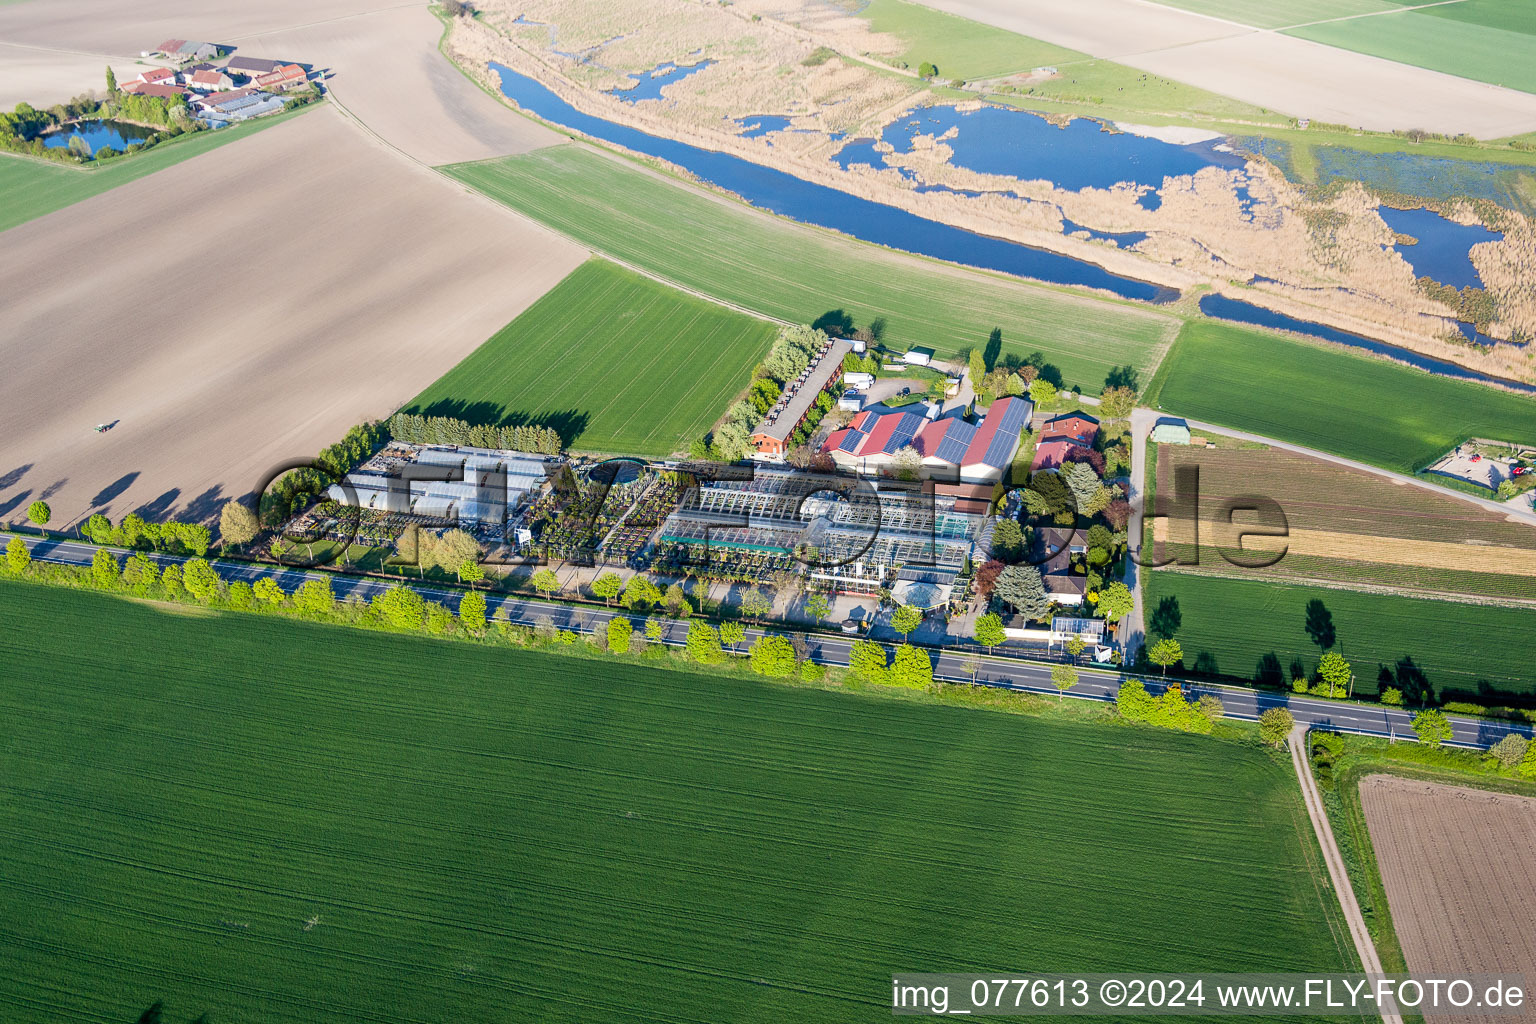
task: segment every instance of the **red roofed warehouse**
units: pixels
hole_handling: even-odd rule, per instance
[[[258,76],[255,80],[255,85],[261,89],[274,92],[281,92],[307,85],[307,74],[302,67],[289,63],[270,73]]]

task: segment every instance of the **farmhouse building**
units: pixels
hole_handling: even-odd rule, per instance
[[[219,92],[231,90],[233,86],[233,80],[226,74],[217,70],[200,70],[184,76],[184,84],[190,88],[199,92]]]
[[[1091,447],[1096,439],[1099,431],[1099,422],[1092,417],[1079,412],[1074,412],[1061,415],[1048,419],[1040,430],[1039,442],[1044,443],[1057,440],[1067,440],[1084,447]]]
[[[788,383],[775,406],[771,408],[750,437],[756,449],[755,458],[782,461],[789,446],[790,438],[806,419],[818,396],[838,383],[842,377],[844,356],[850,351],[849,342],[841,339],[830,339],[821,349],[797,379]]]
[[[167,68],[152,68],[138,74],[135,78],[118,84],[123,91],[138,93],[141,86],[148,85],[174,85],[178,82],[176,72]]]
[[[307,75],[303,68],[295,64],[287,64],[270,73],[256,77],[254,84],[258,88],[272,92],[283,92],[306,85],[308,80]]]
[[[147,96],[164,99],[170,99],[178,97],[186,97],[188,94],[186,89],[176,85],[150,84],[135,84],[134,88],[124,89],[134,95]]]
[[[263,58],[245,57],[236,56],[227,61],[225,66],[228,73],[254,78],[275,72],[283,66],[282,62]]]

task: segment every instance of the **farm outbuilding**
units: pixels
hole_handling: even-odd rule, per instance
[[[903,357],[904,362],[909,365],[922,366],[930,366],[934,355],[934,350],[926,347],[915,347],[908,350]]]
[[[1182,420],[1169,418],[1162,418],[1157,421],[1151,433],[1151,441],[1160,444],[1167,444],[1188,445],[1191,441],[1191,432],[1186,422]]]

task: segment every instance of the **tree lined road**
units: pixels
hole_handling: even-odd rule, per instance
[[[1298,723],[1319,729],[1413,740],[1412,712],[1371,704],[1322,700],[1283,693],[1204,683],[1184,683],[1184,692],[1192,699],[1208,693],[1221,698],[1228,717],[1252,721],[1270,707],[1288,707]],[[972,682],[972,659],[978,665],[974,681],[987,686],[1048,695],[1060,693],[1050,679],[1052,664],[1015,655],[990,654],[970,644],[927,649],[935,656],[935,677],[952,682]],[[487,615],[532,627],[545,617],[557,628],[591,632],[621,614],[640,624],[646,618],[628,611],[488,594]],[[369,600],[397,584],[395,580],[230,561],[213,560],[220,575],[226,582],[272,579],[290,593],[307,579],[328,579],[337,597]],[[37,561],[88,567],[99,547],[85,542],[20,535]],[[1456,744],[1484,749],[1511,732],[1531,736],[1531,728],[1503,721],[1450,717]],[[1079,668],[1080,680],[1067,697],[1111,702],[1128,673],[1085,666]],[[805,633],[811,659],[825,665],[847,667],[854,638],[818,633]],[[417,592],[456,611],[464,591],[455,588],[411,584]],[[663,619],[664,641],[680,647],[687,633],[684,622]],[[746,629],[746,645],[768,632],[783,635],[791,630]],[[187,557],[150,554],[160,566],[187,562]],[[1153,694],[1165,687],[1158,677],[1141,677]],[[122,559],[133,552],[108,547]]]

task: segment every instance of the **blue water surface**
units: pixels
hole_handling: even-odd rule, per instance
[[[671,62],[661,64],[639,77],[637,84],[631,87],[609,90],[609,94],[616,96],[628,103],[635,103],[645,100],[662,100],[662,89],[699,72],[715,63],[713,60],[704,60],[697,64],[680,67]]]
[[[69,130],[60,130],[43,136],[45,146],[49,148],[67,148],[72,138],[82,138],[89,147],[92,154],[103,148],[123,152],[131,143],[143,141],[154,134],[153,130],[134,125],[108,120],[77,121]]]
[[[1007,176],[1023,180],[1047,180],[1064,189],[1109,188],[1121,183],[1160,189],[1167,178],[1194,174],[1208,166],[1241,169],[1246,160],[1237,153],[1217,150],[1215,141],[1183,146],[1127,133],[1107,131],[1100,121],[1076,117],[1063,128],[1030,111],[989,105],[964,113],[953,106],[921,107],[884,128],[881,138],[900,153],[910,153],[916,134],[942,136],[953,128],[957,135],[944,141],[953,151],[950,164],[981,173]],[[849,161],[884,166],[883,155],[856,141]],[[848,166],[841,152],[833,158],[843,166]]]
[[[1536,394],[1536,387],[1485,374],[1445,361],[1431,358],[1415,352],[1318,323],[1302,320],[1245,302],[1214,294],[1201,296],[1199,304],[1200,311],[1214,318],[1253,325],[1291,331],[1385,356],[1438,375],[1482,383],[1502,385],[1525,393]]]
[[[1149,234],[1145,232],[1108,232],[1095,230],[1063,218],[1063,234],[1069,235],[1078,231],[1086,232],[1092,240],[1113,242],[1122,248],[1129,248],[1144,240]]]
[[[1378,211],[1392,231],[1418,239],[1416,244],[1395,246],[1397,252],[1403,256],[1418,277],[1428,277],[1441,284],[1458,288],[1482,286],[1482,280],[1469,256],[1471,246],[1484,242],[1501,240],[1503,235],[1478,225],[1462,225],[1426,208],[1403,210],[1382,206]]]
[[[1100,288],[1129,299],[1168,301],[1176,294],[1151,283],[1115,275],[1092,263],[955,228],[733,156],[658,137],[578,111],[541,84],[494,61],[489,66],[499,76],[503,93],[522,107],[547,120],[640,153],[669,161],[755,205],[802,222],[835,230],[871,242],[948,261],[1057,283]]]

